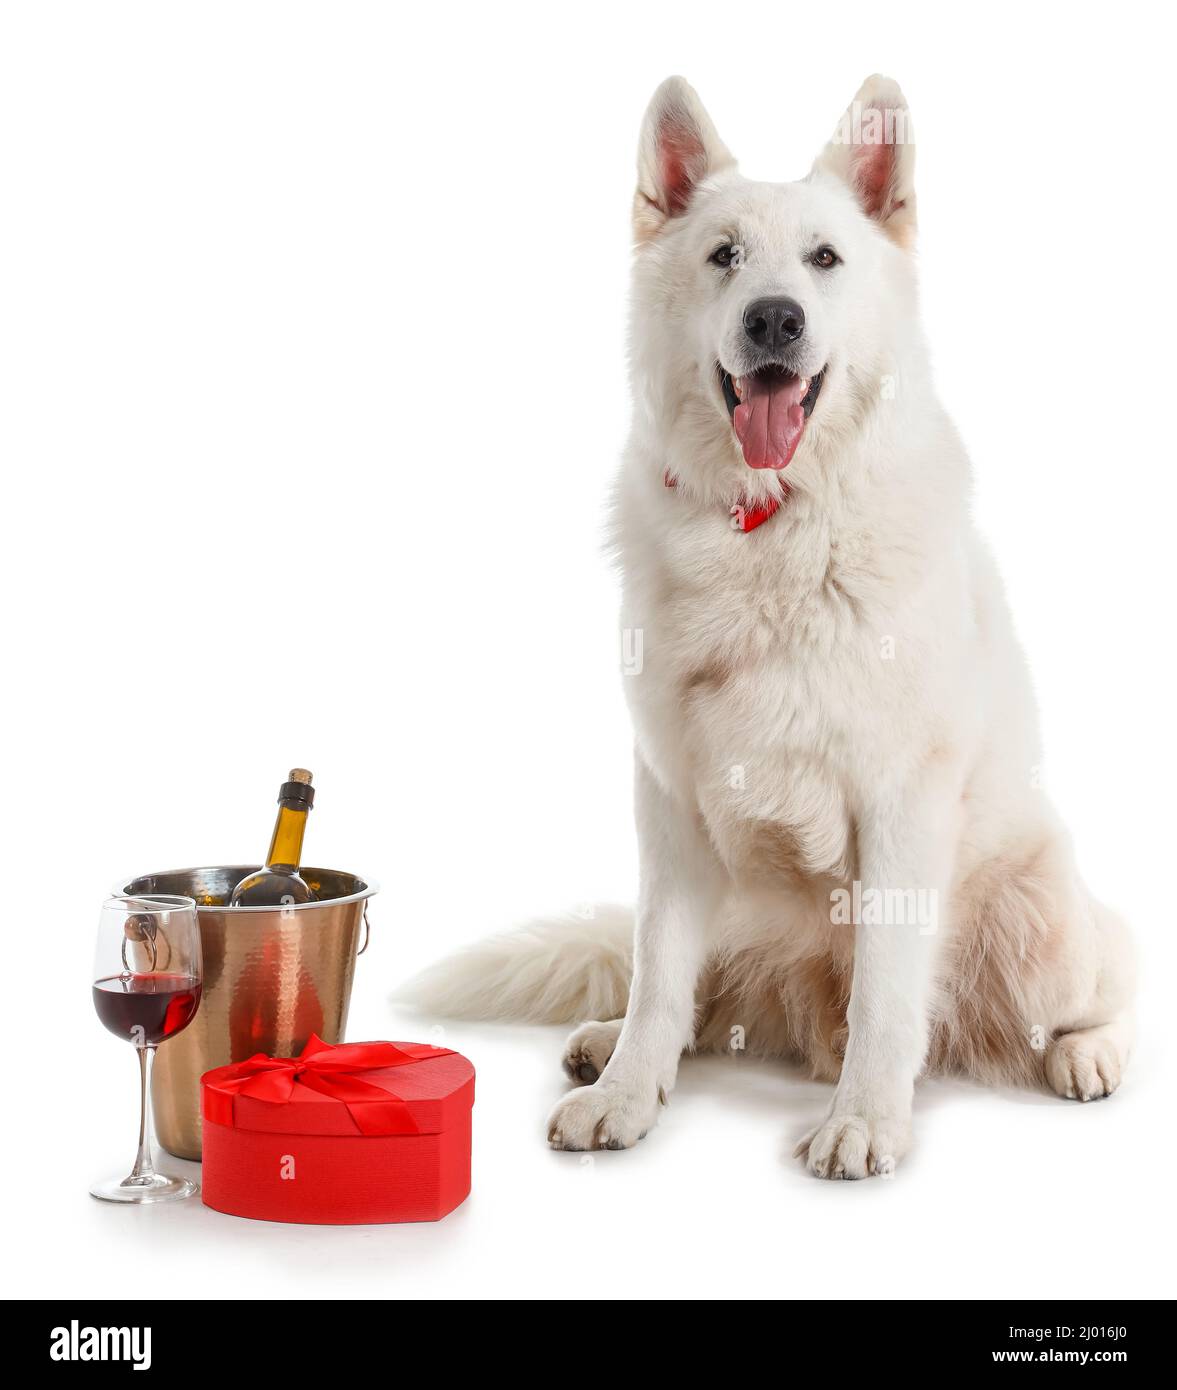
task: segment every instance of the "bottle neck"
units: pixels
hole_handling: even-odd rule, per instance
[[[297,869],[301,861],[302,846],[309,808],[304,804],[294,805],[281,801],[266,862],[267,867],[281,866]]]

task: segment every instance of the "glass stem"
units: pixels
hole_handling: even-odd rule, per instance
[[[151,1178],[155,1176],[151,1152],[151,1111],[150,1088],[151,1072],[156,1048],[152,1046],[137,1047],[140,1067],[141,1097],[141,1111],[138,1150],[135,1162],[128,1181]]]

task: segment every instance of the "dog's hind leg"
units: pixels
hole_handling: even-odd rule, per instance
[[[566,1042],[563,1057],[563,1068],[570,1079],[578,1085],[595,1083],[604,1070],[614,1051],[624,1020],[617,1019],[609,1021],[590,1021],[577,1028]]]
[[[1124,1015],[1108,1023],[1060,1035],[1051,1044],[1045,1058],[1046,1077],[1053,1090],[1061,1097],[1085,1101],[1111,1095],[1118,1086],[1131,1049],[1133,1030],[1131,1016]]]
[[[750,998],[744,993],[732,998],[723,991],[723,970],[713,964],[702,972],[696,994],[696,1033],[687,1050],[694,1052],[730,1053],[744,1050],[746,1026],[753,1019],[755,1050],[766,1055],[785,1055],[797,1051],[778,1039],[785,1023],[779,999],[769,987],[764,998]],[[598,1079],[613,1055],[625,1021],[623,1017],[604,1021],[588,1021],[576,1029],[565,1042],[562,1058],[563,1071],[575,1085],[592,1084]],[[835,1066],[832,1079],[838,1079]]]
[[[1084,1101],[1110,1095],[1118,1086],[1129,1057],[1134,1037],[1134,1021],[1131,1003],[1134,991],[1135,961],[1128,933],[1122,921],[1102,904],[1087,895],[1092,937],[1095,945],[1096,969],[1093,996],[1081,1016],[1068,1019],[1067,1031],[1058,1031],[1045,1055],[1045,1076],[1052,1089],[1061,1097]]]

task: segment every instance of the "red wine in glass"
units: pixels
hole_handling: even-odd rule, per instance
[[[133,1168],[125,1178],[99,1181],[89,1191],[100,1200],[124,1203],[162,1202],[191,1197],[199,1190],[195,1181],[155,1170],[151,1142],[150,1076],[156,1049],[178,1035],[192,1022],[200,1006],[203,971],[200,930],[195,901],[183,895],[118,895],[105,901],[100,916],[91,991],[94,1007],[105,1028],[134,1046],[139,1074],[140,1112],[138,1147]]]
[[[197,1012],[201,996],[201,981],[191,975],[162,972],[123,973],[96,981],[92,988],[94,1006],[101,1021],[109,1031],[141,1047],[154,1046],[175,1035],[188,1025]]]

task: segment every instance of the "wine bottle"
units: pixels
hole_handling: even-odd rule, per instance
[[[314,800],[311,771],[295,767],[280,790],[278,800],[279,809],[265,865],[241,880],[233,889],[229,900],[230,906],[279,906],[314,901],[315,895],[299,873],[303,839],[308,815]]]

